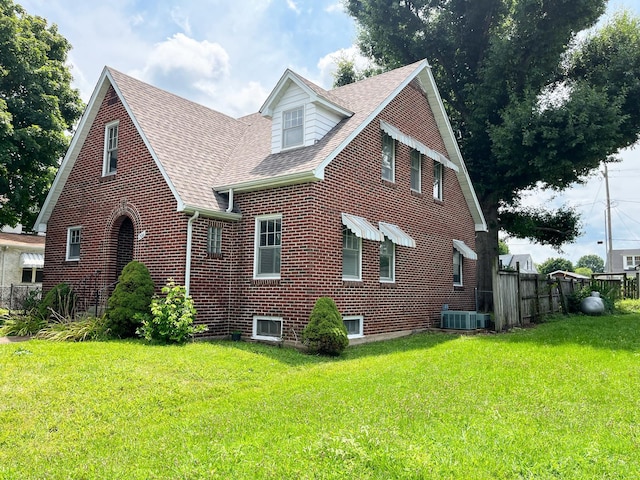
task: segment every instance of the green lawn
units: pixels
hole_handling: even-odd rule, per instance
[[[596,318],[580,317],[566,318],[509,334],[468,336],[445,334],[422,334],[398,340],[349,348],[339,360],[310,356],[291,350],[246,343],[195,343],[184,346],[150,346],[140,342],[55,343],[35,341],[0,346],[0,479],[163,479],[230,478],[264,479],[519,478],[640,478],[640,314]]]

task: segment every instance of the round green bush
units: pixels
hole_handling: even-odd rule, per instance
[[[340,355],[349,344],[348,335],[340,313],[334,301],[328,297],[322,297],[317,300],[311,313],[309,322],[303,331],[302,337],[304,342],[308,347],[310,351],[330,355]]]
[[[151,302],[155,288],[154,283],[146,266],[142,263],[134,260],[126,265],[119,277],[118,283],[108,301],[108,308],[106,314],[108,327],[113,335],[120,338],[133,337],[141,323],[138,315],[149,315]]]

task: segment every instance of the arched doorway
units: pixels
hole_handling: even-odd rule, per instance
[[[116,258],[116,264],[115,279],[117,280],[124,267],[133,259],[134,247],[134,226],[132,221],[128,216],[123,216],[115,223],[114,227],[117,231]]]

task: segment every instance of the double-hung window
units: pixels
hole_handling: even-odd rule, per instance
[[[299,107],[297,108],[283,112],[283,126],[282,130],[283,134],[282,143],[283,148],[288,148],[302,145],[304,138],[304,107]]]
[[[433,181],[433,195],[434,199],[442,201],[443,197],[443,164],[434,161],[434,168],[433,172],[434,176]]]
[[[421,191],[421,156],[420,152],[416,150],[411,150],[411,179],[410,177],[411,184],[411,190],[420,193]]]
[[[80,259],[81,232],[81,227],[69,227],[67,232],[67,236],[66,261],[75,261]]]
[[[105,130],[105,144],[104,151],[103,174],[104,175],[114,174],[117,170],[118,150],[118,121],[112,122],[106,125]]]
[[[343,245],[343,259],[342,274],[343,280],[361,280],[361,263],[362,243],[361,238],[357,237],[350,229],[343,225],[342,235]]]
[[[625,256],[625,264],[624,269],[626,270],[635,269],[639,264],[640,266],[640,256]]]
[[[269,215],[256,218],[255,235],[254,278],[280,279],[281,253],[281,242],[282,228],[281,215]]]
[[[390,239],[385,237],[384,241],[380,242],[380,282],[395,282],[395,244]]]
[[[453,251],[453,284],[456,286],[463,286],[463,257],[462,253],[455,249]]]
[[[390,136],[383,132],[382,139],[382,179],[392,182],[395,182],[395,140]]]

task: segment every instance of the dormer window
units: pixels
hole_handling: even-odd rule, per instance
[[[118,148],[118,121],[106,124],[105,131],[105,149],[104,154],[103,175],[108,175],[116,173],[117,168]]]
[[[283,112],[282,144],[283,148],[289,148],[303,145],[304,135],[303,129],[304,119],[304,108],[303,106]]]

